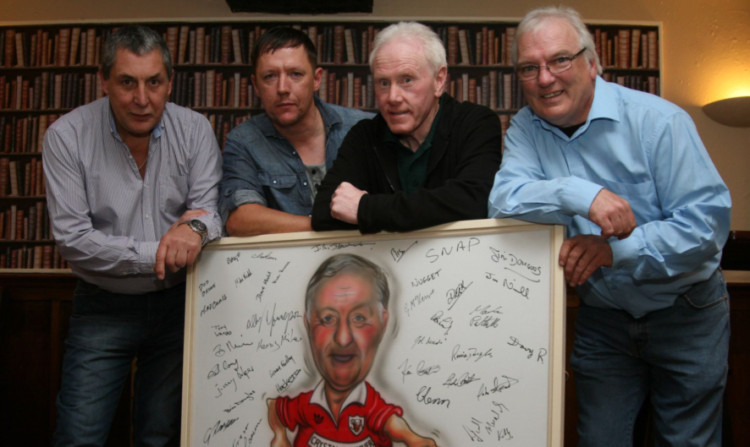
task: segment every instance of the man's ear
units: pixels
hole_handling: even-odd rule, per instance
[[[255,93],[258,94],[258,90],[256,84],[256,79],[255,74],[251,74],[250,79],[251,79],[251,83]]]
[[[447,80],[447,66],[441,66],[438,70],[435,75],[435,86],[436,96],[439,97],[441,96],[445,89],[446,84]]]
[[[107,86],[107,81],[104,76],[104,74],[101,69],[98,72],[100,84],[103,92],[108,95]]]
[[[589,68],[590,78],[594,80],[595,80],[598,74],[595,60],[591,60],[589,63],[590,67]]]
[[[322,79],[323,70],[321,67],[317,67],[314,71],[313,75],[314,83],[314,90],[312,91],[316,92],[319,90]]]

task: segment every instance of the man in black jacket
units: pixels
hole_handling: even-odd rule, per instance
[[[412,22],[388,26],[377,35],[370,58],[370,66],[373,73],[375,94],[380,113],[373,119],[360,121],[348,134],[331,169],[320,186],[313,208],[312,225],[314,230],[359,229],[362,233],[414,230],[452,221],[487,217],[487,198],[501,159],[501,130],[498,118],[490,109],[467,102],[459,103],[443,92],[448,81],[445,50],[438,36],[426,26]]]

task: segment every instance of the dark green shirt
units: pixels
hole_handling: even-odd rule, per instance
[[[439,106],[438,112],[433,120],[430,130],[426,138],[420,145],[417,151],[413,151],[402,144],[396,135],[388,131],[385,140],[390,143],[394,143],[397,148],[397,167],[402,191],[408,194],[413,192],[424,186],[426,181],[429,159],[429,155],[437,124],[439,120],[441,107]]]

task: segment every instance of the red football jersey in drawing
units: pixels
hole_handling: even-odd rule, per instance
[[[324,392],[324,385],[322,381],[315,389],[292,398],[288,397],[279,397],[276,401],[276,412],[282,424],[290,430],[299,429],[293,443],[294,447],[392,447],[392,442],[383,430],[386,421],[393,413],[402,416],[403,412],[400,407],[386,403],[370,384],[365,382],[361,383],[354,388],[342,406],[338,420],[334,419],[328,407]]]

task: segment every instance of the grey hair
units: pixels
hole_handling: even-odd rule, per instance
[[[356,275],[371,282],[372,288],[377,297],[378,302],[382,310],[387,309],[390,293],[387,277],[384,271],[377,265],[360,256],[352,254],[337,254],[326,259],[317,269],[310,279],[307,287],[305,301],[305,307],[306,319],[309,321],[313,300],[317,298],[320,290],[328,281],[342,274],[351,274]]]
[[[373,42],[373,47],[369,57],[369,62],[370,68],[372,71],[374,58],[377,53],[383,45],[395,39],[414,40],[420,43],[426,60],[433,73],[437,73],[441,67],[447,67],[447,61],[445,47],[439,36],[429,27],[423,24],[416,22],[398,22],[387,27],[378,32]]]
[[[528,33],[535,33],[547,24],[550,19],[561,19],[569,23],[576,33],[578,37],[579,45],[580,49],[585,48],[584,55],[586,59],[589,63],[594,62],[596,66],[598,75],[602,73],[602,67],[596,50],[594,41],[590,32],[577,11],[571,8],[562,6],[550,6],[533,10],[526,14],[517,27],[516,36],[512,45],[511,56],[513,65],[516,66],[518,61],[518,43],[522,35]]]
[[[151,28],[140,25],[128,25],[117,29],[106,40],[103,46],[101,61],[101,69],[104,79],[109,79],[111,70],[114,65],[118,49],[124,49],[132,52],[139,56],[147,54],[154,50],[159,50],[169,79],[172,79],[173,65],[171,55],[167,47],[166,42],[162,36]]]

